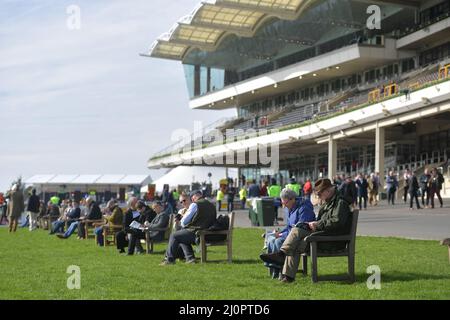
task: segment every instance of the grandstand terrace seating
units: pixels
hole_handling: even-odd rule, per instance
[[[266,126],[256,125],[256,117],[260,118],[272,114],[273,110],[264,114],[252,114],[246,118],[239,118],[230,120],[221,127],[217,127],[225,135],[227,129],[233,129],[236,131],[228,137],[236,137],[241,133],[236,130],[261,129],[278,129],[290,125],[299,124],[317,117],[321,117],[335,113],[344,109],[349,110],[368,103],[368,93],[376,88],[380,89],[389,84],[398,83],[400,90],[407,88],[411,89],[411,85],[418,85],[414,89],[419,88],[428,83],[438,80],[438,73],[439,67],[445,64],[445,60],[412,71],[401,75],[396,75],[389,79],[384,79],[361,85],[342,91],[336,96],[337,92],[331,92],[327,95],[319,97],[316,94],[313,99],[298,101],[291,104],[287,104],[281,109],[278,107],[277,117],[271,121]],[[202,140],[202,145],[209,145],[214,143],[214,140],[206,141],[203,135],[190,144],[194,146]],[[324,110],[320,111],[324,105],[328,107]],[[381,91],[381,98],[384,96]]]

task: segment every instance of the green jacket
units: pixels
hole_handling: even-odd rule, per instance
[[[297,195],[300,195],[300,190],[301,186],[300,185],[296,183],[297,184],[288,184],[287,183],[286,188],[291,190],[295,192],[296,192]]]
[[[318,223],[316,231],[322,231],[324,235],[344,235],[350,233],[352,222],[352,213],[348,202],[341,196],[336,189],[334,197],[329,202],[322,206],[317,219]],[[337,251],[345,249],[346,242],[321,242],[318,246],[319,250],[324,251]]]
[[[279,198],[281,193],[281,186],[277,185],[271,185],[268,190],[268,193],[269,197]]]
[[[351,210],[349,205],[347,201],[342,198],[336,189],[335,194],[331,200],[327,203],[323,205],[320,209],[317,221],[318,222],[316,231],[323,231],[325,235],[341,235],[348,234],[351,229]]]
[[[122,226],[123,224],[123,212],[121,208],[117,206],[116,205],[113,209],[112,214],[109,218],[108,216],[108,221],[111,225],[118,226]]]

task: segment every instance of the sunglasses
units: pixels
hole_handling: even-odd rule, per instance
[[[178,201],[181,203],[185,203],[186,201],[186,199]]]

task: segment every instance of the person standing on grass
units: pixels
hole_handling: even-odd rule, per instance
[[[14,184],[11,189],[10,196],[10,200],[8,206],[9,229],[9,232],[16,232],[19,220],[24,210],[24,200],[23,193],[18,184]]]
[[[0,193],[0,224],[1,226],[2,222],[4,218],[7,222],[6,214],[7,216],[7,203],[3,193]]]
[[[27,209],[27,214],[29,218],[29,231],[34,231],[37,227],[37,217],[39,213],[40,204],[40,200],[39,196],[36,195],[36,189],[32,189],[32,194],[28,200]]]

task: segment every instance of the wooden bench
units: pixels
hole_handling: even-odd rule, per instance
[[[303,275],[307,275],[307,258],[309,254],[311,256],[312,276],[312,280],[314,283],[319,281],[318,270],[318,265],[317,263],[318,257],[347,257],[348,261],[348,273],[344,277],[340,276],[326,276],[320,278],[320,280],[347,280],[352,284],[355,280],[355,249],[356,235],[359,212],[358,210],[354,210],[352,214],[352,224],[350,233],[348,235],[330,236],[320,235],[324,232],[316,232],[305,238],[305,239],[310,245],[310,252],[302,254],[302,271]],[[346,242],[345,249],[334,252],[330,251],[321,251],[317,244],[323,242]]]
[[[116,243],[116,233],[124,229],[122,225],[114,225],[106,224],[102,226],[103,242],[103,246],[106,247],[109,245],[115,245]],[[96,238],[94,243],[98,242]],[[95,234],[95,236],[97,239],[97,234]]]
[[[227,259],[229,263],[232,263],[232,234],[234,222],[235,213],[232,212],[228,214],[229,220],[229,226],[228,230],[219,231],[215,231],[201,230],[197,232],[200,238],[200,242],[199,244],[201,252],[201,263],[206,262],[207,258],[207,246],[227,246]],[[225,239],[221,241],[208,241],[207,235],[224,235]]]
[[[95,238],[95,234],[90,234],[89,230],[93,230],[98,226],[103,225],[105,220],[104,219],[92,220],[88,220],[86,219],[79,222],[81,223],[79,224],[84,223],[84,227],[85,231],[84,239]]]

